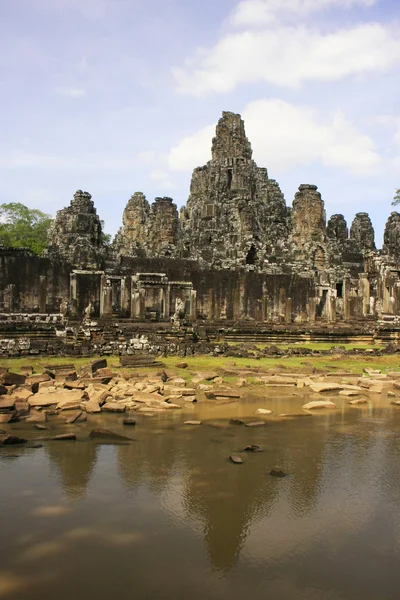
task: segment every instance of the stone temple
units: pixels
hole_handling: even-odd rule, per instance
[[[248,332],[299,331],[352,332],[375,334],[385,328],[390,330],[390,339],[397,338],[400,319],[400,214],[394,211],[387,220],[383,249],[376,249],[373,226],[367,213],[357,213],[349,228],[342,214],[333,214],[327,222],[324,203],[316,185],[301,184],[289,208],[277,181],[269,178],[266,168],[257,166],[240,115],[225,111],[216,127],[211,159],[205,166],[194,168],[187,204],[179,210],[170,197],[159,197],[151,205],[142,192],[135,192],[128,201],[122,216],[122,224],[111,246],[104,244],[101,222],[90,194],[78,189],[68,207],[58,211],[49,234],[46,256],[39,257],[26,250],[0,247],[0,334],[33,340],[56,339],[49,331],[52,322],[58,342],[75,346],[80,335],[86,348],[93,344],[96,330],[100,341],[106,329],[123,352],[131,332],[150,331],[177,332],[177,326],[205,330],[217,340],[220,331]]]

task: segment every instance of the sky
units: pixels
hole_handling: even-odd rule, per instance
[[[142,191],[151,203],[157,196],[171,196],[179,207],[187,202],[192,170],[211,159],[211,139],[223,110],[241,113],[257,164],[268,169],[269,177],[278,181],[289,206],[300,183],[318,184],[328,214],[343,213],[350,224],[356,212],[369,212],[375,228],[377,245],[381,247],[384,225],[392,209],[391,202],[400,182],[400,4],[398,0],[129,0],[0,0],[0,202],[19,202],[53,215],[69,203],[77,188],[90,192],[107,233],[115,234],[121,224],[124,207],[134,191]]]

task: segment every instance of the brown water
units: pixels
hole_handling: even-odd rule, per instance
[[[400,410],[390,406],[388,398],[375,399],[368,406],[350,407],[340,399],[338,410],[296,420],[273,420],[264,428],[227,427],[229,417],[252,416],[259,405],[280,412],[299,410],[305,399],[299,394],[269,390],[269,399],[217,407],[209,404],[150,418],[139,417],[136,428],[123,427],[121,416],[90,417],[90,423],[60,427],[53,423],[51,434],[69,430],[83,437],[97,424],[136,438],[128,445],[101,445],[88,441],[66,442],[43,442],[43,449],[8,448],[0,451],[0,598],[38,600],[162,598],[227,599],[255,598],[321,600],[368,600],[399,598],[400,590]],[[263,445],[264,453],[242,454],[244,465],[233,465],[227,457],[249,443]],[[42,434],[27,424],[17,423],[7,429],[30,438]],[[268,476],[269,469],[280,464],[290,475],[282,480]],[[199,417],[204,423],[199,427],[183,426],[183,420]]]

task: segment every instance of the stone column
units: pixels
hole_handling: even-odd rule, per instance
[[[197,298],[197,291],[192,289],[191,288],[190,294],[191,298],[191,302],[190,307],[191,305],[190,318],[192,320],[196,320],[197,314],[196,300]]]
[[[144,288],[140,288],[139,291],[139,310],[138,317],[140,320],[144,320],[145,316],[145,303],[146,289]]]
[[[291,323],[292,321],[292,300],[291,298],[287,298],[286,302],[285,311],[285,323]]]
[[[343,313],[344,319],[345,321],[349,320],[350,316],[350,280],[348,279],[344,279],[343,284]]]
[[[159,294],[160,314],[160,319],[164,319],[165,317],[165,291],[164,287],[161,287],[159,290]]]
[[[106,276],[102,275],[101,279],[100,300],[100,316],[112,316],[112,287],[109,283]]]
[[[310,323],[314,323],[316,318],[316,306],[317,300],[314,296],[309,298],[308,311],[308,319]]]
[[[70,276],[70,299],[71,315],[76,315],[77,313],[78,304],[77,283],[77,277],[75,273],[71,273]]]
[[[40,307],[39,309],[41,313],[45,313],[46,311],[47,286],[46,276],[44,275],[40,275],[39,286],[39,301]]]
[[[121,307],[121,313],[124,317],[130,313],[130,282],[128,277],[124,277],[126,278],[121,279],[121,286],[120,297]]]
[[[165,292],[165,317],[168,321],[170,318],[170,311],[171,291],[171,287],[169,283],[166,285]]]
[[[329,300],[330,304],[329,319],[330,322],[336,322],[336,295],[331,295]]]
[[[362,307],[364,317],[370,314],[370,283],[368,279],[368,275],[363,273],[359,277],[359,290],[363,300],[363,309]]]

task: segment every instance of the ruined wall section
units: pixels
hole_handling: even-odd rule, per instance
[[[113,250],[116,256],[141,257],[151,257],[166,256],[173,258],[177,256],[179,239],[179,217],[177,208],[170,197],[157,197],[154,203],[150,206],[144,194],[139,191],[132,195],[125,208],[123,215],[123,225],[118,232],[113,243]]]
[[[176,204],[175,205],[170,197],[157,197],[151,207],[148,225],[148,243],[147,250],[148,256],[154,257],[163,256],[173,258],[177,257],[177,247],[179,240],[180,227],[179,222],[179,216]]]
[[[301,263],[317,270],[325,270],[329,265],[329,249],[327,243],[326,214],[323,201],[316,185],[306,184],[301,184],[292,203],[290,245],[294,260],[301,266]]]
[[[375,241],[375,234],[373,226],[368,213],[364,212],[356,213],[350,229],[350,238],[355,244],[360,251],[376,250]]]
[[[181,227],[182,231],[181,248],[182,256],[197,259],[216,268],[225,268],[229,269],[251,265],[261,269],[265,260],[281,253],[288,235],[288,213],[283,195],[275,181],[268,179],[267,169],[259,168],[252,159],[251,145],[245,134],[244,124],[239,115],[225,111],[218,123],[212,145],[212,160],[204,166],[195,169],[192,177],[188,202],[181,212]]]
[[[102,242],[102,227],[93,202],[89,193],[78,190],[75,194],[69,206],[59,211],[49,230],[48,237],[48,246],[47,253],[51,258],[65,261],[81,268],[98,268],[104,260],[104,250]]]
[[[148,240],[147,232],[149,213],[150,215],[150,206],[145,196],[142,192],[135,192],[129,200],[124,210],[122,220],[123,224],[117,234],[113,243],[114,249],[117,255],[132,256],[146,256],[146,252]]]
[[[389,217],[386,223],[384,233],[384,239],[383,252],[389,255],[398,261],[400,261],[400,213],[396,212],[392,212]]]
[[[70,272],[70,267],[67,263],[54,262],[47,258],[42,258],[27,249],[7,248],[0,248],[0,312],[11,313],[15,312],[30,313],[59,313],[63,299],[69,298]]]

